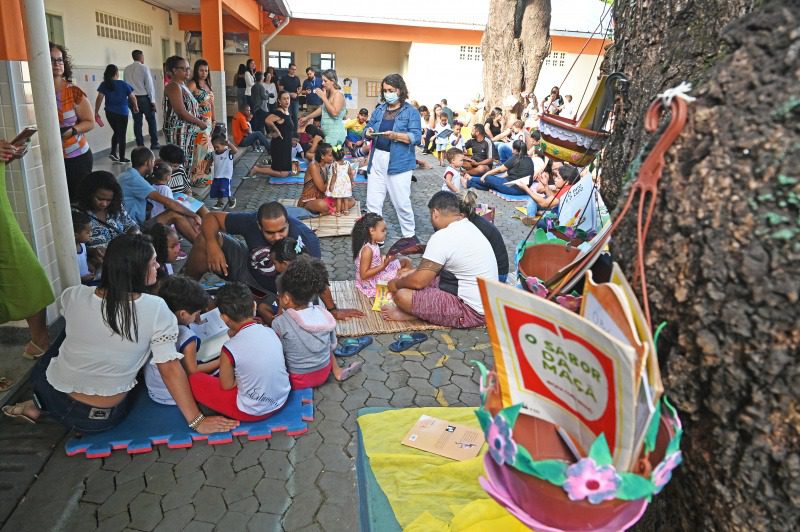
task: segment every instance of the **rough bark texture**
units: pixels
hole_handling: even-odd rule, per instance
[[[639,524],[639,530],[791,530],[800,529],[800,414],[798,410],[800,323],[800,135],[800,12],[797,2],[750,2],[742,0],[707,2],[648,2],[621,0],[615,5],[616,43],[609,65],[631,77],[627,111],[606,154],[604,190],[623,181],[624,170],[648,137],[643,128],[642,115],[654,94],[683,80],[694,80],[696,96],[685,131],[668,155],[656,211],[647,245],[646,262],[654,323],[666,320],[669,324],[658,346],[668,394],[682,413],[686,431],[683,446],[685,463]],[[616,233],[614,252],[626,271],[632,272],[635,246],[634,215]]]
[[[536,83],[543,60],[549,52],[550,43],[549,32],[551,13],[549,0],[491,0],[487,26],[482,40],[484,93],[487,109],[501,105],[502,99],[510,94],[517,95],[521,92],[532,91]]]

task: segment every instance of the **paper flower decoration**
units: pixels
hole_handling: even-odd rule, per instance
[[[573,312],[579,312],[581,306],[582,298],[581,296],[567,295],[561,295],[556,297],[556,302],[563,307]]]
[[[578,501],[588,498],[590,503],[595,504],[615,498],[619,487],[621,483],[621,479],[612,466],[608,465],[599,466],[592,458],[584,458],[567,468],[567,479],[563,487],[571,500]]]
[[[489,427],[487,438],[489,446],[489,450],[495,462],[500,465],[513,462],[518,448],[512,438],[512,430],[506,419],[501,415],[494,417]]]
[[[682,454],[680,450],[669,455],[659,464],[654,469],[652,475],[652,481],[655,487],[654,492],[657,495],[671,479],[673,470],[682,462]]]
[[[546,298],[549,294],[549,290],[539,277],[532,276],[528,276],[525,281],[528,288],[531,293],[542,298]]]

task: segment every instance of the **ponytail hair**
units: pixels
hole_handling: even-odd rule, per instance
[[[461,196],[459,205],[461,213],[468,219],[474,212],[477,205],[477,193],[472,189],[468,189],[465,194]]]
[[[113,85],[114,78],[118,73],[118,67],[113,64],[109,64],[105,69],[103,76],[103,85],[110,91],[114,91],[114,83]]]

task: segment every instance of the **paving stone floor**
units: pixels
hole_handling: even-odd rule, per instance
[[[358,504],[354,470],[356,417],[359,409],[366,406],[416,407],[429,406],[478,406],[477,372],[469,364],[469,360],[493,361],[486,329],[434,331],[418,348],[398,355],[386,348],[395,339],[390,335],[377,335],[374,343],[354,358],[366,361],[362,372],[342,384],[330,381],[314,392],[315,420],[309,424],[309,433],[294,438],[278,432],[271,440],[250,442],[243,438],[226,445],[211,446],[197,441],[191,449],[171,450],[160,445],[155,452],[132,456],[120,451],[105,459],[66,458],[63,449],[63,433],[54,427],[36,429],[0,420],[0,444],[43,429],[54,433],[49,446],[53,453],[9,518],[0,513],[3,529],[18,532],[58,528],[62,530],[210,531],[215,530],[291,531],[308,530],[345,531],[358,529]],[[426,205],[428,198],[441,187],[441,169],[432,157],[423,156],[433,169],[415,171],[418,181],[411,186],[418,236],[425,242],[432,230]],[[270,186],[263,177],[240,182],[237,194],[240,209],[255,209],[264,201],[300,195],[300,185]],[[335,281],[354,278],[349,236],[322,239],[323,259]],[[479,199],[497,207],[496,223],[505,237],[510,258],[516,244],[527,234],[527,228],[513,218],[515,203],[508,203],[482,191]],[[395,212],[388,200],[384,212],[389,228],[389,243],[400,237]],[[256,154],[246,154],[237,165],[236,175],[243,175],[256,159]],[[366,185],[355,186],[355,198],[365,202]]]

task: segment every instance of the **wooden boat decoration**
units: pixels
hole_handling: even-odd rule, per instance
[[[576,120],[548,113],[541,114],[539,128],[542,138],[542,146],[546,156],[580,167],[584,167],[591,163],[607,141],[610,135],[604,128],[613,107],[616,96],[628,83],[628,79],[622,72],[602,76],[595,89],[589,104],[580,117]]]

